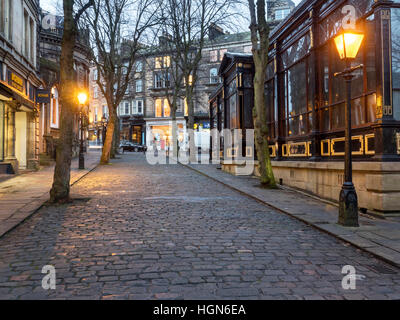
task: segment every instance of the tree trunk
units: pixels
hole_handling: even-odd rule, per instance
[[[73,70],[73,54],[76,37],[76,29],[73,17],[73,0],[63,0],[64,16],[64,27],[62,43],[62,47],[60,65],[60,103],[61,107],[60,120],[60,136],[56,151],[56,164],[54,174],[54,178],[52,187],[50,191],[50,201],[54,203],[62,203],[70,201],[70,172],[72,153],[73,135],[74,113],[76,105],[74,96],[75,92],[75,73],[70,71]]]
[[[272,188],[276,188],[276,183],[273,172],[272,167],[269,150],[269,146],[268,137],[269,139],[268,127],[266,121],[265,99],[264,90],[264,84],[265,74],[263,66],[260,64],[264,63],[255,58],[254,60],[256,69],[254,81],[254,108],[253,113],[255,133],[255,141],[258,159],[259,161],[260,179],[261,185]]]
[[[118,117],[116,117],[115,120],[114,130],[113,141],[112,146],[110,159],[116,159],[116,156],[119,154],[118,149],[120,142],[120,121]]]
[[[188,122],[187,127],[189,134],[189,161],[192,163],[196,163],[197,159],[198,150],[195,144],[194,123],[194,110],[193,93],[191,89],[192,88],[187,88],[186,92],[186,96],[188,108]]]
[[[110,111],[110,117],[108,122],[107,129],[106,137],[103,149],[100,163],[104,165],[109,163],[109,162],[111,155],[113,139],[114,135],[115,125],[115,120],[117,116],[116,111],[117,110],[113,107]]]

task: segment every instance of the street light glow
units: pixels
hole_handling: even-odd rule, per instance
[[[80,92],[78,95],[78,100],[80,105],[84,105],[86,102],[88,98],[86,93],[84,92]]]
[[[353,31],[345,31],[337,36],[335,37],[334,41],[340,57],[340,59],[354,59],[356,58],[364,38],[364,34],[358,32],[351,30]]]

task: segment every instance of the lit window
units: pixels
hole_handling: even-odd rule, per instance
[[[187,100],[188,99],[184,98],[184,116],[188,116],[188,107]]]
[[[217,50],[213,50],[211,51],[210,52],[210,62],[217,62],[218,60],[218,52]]]
[[[165,56],[164,59],[164,68],[169,68],[171,63],[171,61],[170,56]]]
[[[156,69],[160,69],[162,68],[162,64],[163,58],[161,57],[156,57],[155,60],[155,67]]]
[[[164,99],[164,117],[170,117],[171,115],[171,111],[170,106],[168,100],[169,99]]]
[[[220,57],[219,60],[222,61],[226,52],[227,52],[227,49],[223,49],[219,51],[220,56],[218,57]]]
[[[162,100],[160,99],[156,99],[155,102],[155,117],[162,117]]]
[[[189,75],[189,86],[192,86],[193,82],[193,76],[191,75]],[[186,78],[184,78],[184,84],[186,87]]]

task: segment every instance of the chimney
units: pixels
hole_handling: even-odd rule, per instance
[[[225,34],[222,28],[218,26],[214,23],[211,23],[208,30],[209,32],[209,40],[215,40],[216,38]]]
[[[168,44],[172,39],[171,35],[167,34],[169,33],[163,32],[164,33],[160,36],[159,37],[159,45],[160,47],[164,47],[168,46]]]

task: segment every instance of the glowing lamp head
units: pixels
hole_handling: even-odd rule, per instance
[[[334,38],[335,44],[339,54],[340,59],[355,59],[357,56],[363,40],[364,38],[364,34],[353,30],[345,30]]]
[[[87,99],[88,98],[86,93],[84,92],[80,92],[78,95],[78,100],[80,105],[84,105],[86,103]]]

